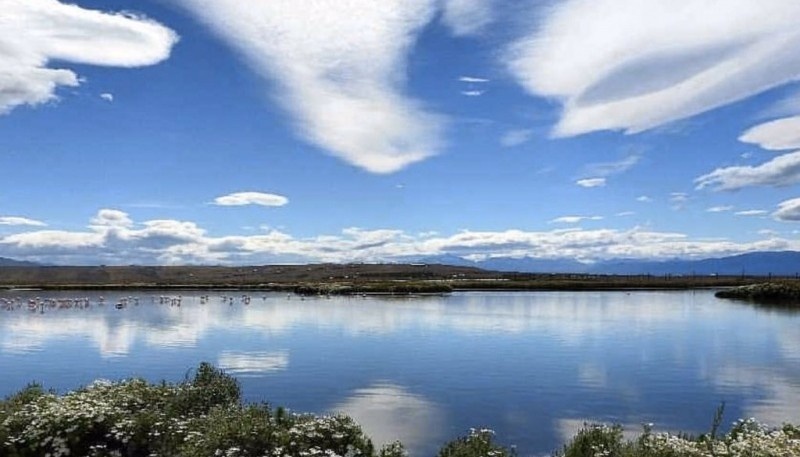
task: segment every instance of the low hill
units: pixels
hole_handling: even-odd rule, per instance
[[[0,257],[0,267],[15,267],[13,266],[22,267],[27,267],[37,266],[40,265],[34,262],[21,261],[3,257]]]
[[[473,267],[467,267],[421,264],[314,264],[310,265],[284,265],[233,267],[210,266],[11,266],[0,268],[0,286],[10,287],[29,286],[78,286],[82,285],[123,286],[180,286],[257,286],[272,283],[284,284],[295,283],[317,283],[343,281],[387,281],[410,280],[481,279],[496,277],[496,275]]]

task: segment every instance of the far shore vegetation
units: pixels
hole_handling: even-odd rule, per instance
[[[0,289],[29,288],[54,289],[239,289],[290,292],[306,295],[395,294],[433,294],[464,290],[580,290],[685,289],[710,288],[722,289],[774,281],[795,282],[796,278],[779,278],[758,276],[676,275],[609,275],[521,273],[494,272],[471,267],[419,264],[317,264],[313,265],[282,265],[235,267],[207,266],[89,266],[85,267],[43,266],[0,267]]]
[[[751,284],[719,291],[715,295],[719,298],[723,298],[747,301],[760,305],[792,308],[796,308],[800,309],[800,282],[794,281],[773,282]]]
[[[204,362],[181,383],[149,383],[140,379],[117,381],[96,381],[90,385],[61,395],[47,391],[38,385],[31,385],[0,402],[0,455],[8,457],[73,456],[100,457],[279,457],[400,457],[408,455],[402,443],[396,442],[376,447],[358,424],[348,416],[300,414],[266,404],[246,404],[242,402],[239,384],[233,377]],[[623,439],[623,429],[617,425],[586,424],[563,448],[553,450],[551,455],[566,457],[717,457],[800,456],[800,428],[789,424],[771,428],[752,419],[736,421],[728,431],[721,430],[723,411],[721,406],[712,420],[709,432],[698,436],[654,432],[648,424],[634,440]],[[473,429],[441,446],[437,457],[510,457],[516,455],[515,447],[506,444],[489,429]]]

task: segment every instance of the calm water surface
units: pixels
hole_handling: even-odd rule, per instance
[[[395,299],[348,297],[303,300],[283,294],[253,293],[247,305],[240,292],[181,292],[180,308],[158,296],[178,297],[176,292],[138,292],[123,310],[113,305],[132,292],[105,294],[105,306],[98,305],[101,292],[80,292],[0,291],[0,302],[18,297],[25,306],[0,312],[0,395],[8,395],[34,380],[63,392],[100,378],[117,379],[137,375],[152,380],[180,380],[201,361],[211,361],[240,378],[246,399],[284,405],[298,412],[345,412],[355,417],[377,442],[403,440],[414,456],[433,455],[441,444],[473,427],[491,427],[502,443],[516,445],[521,455],[542,455],[559,447],[585,421],[618,422],[635,431],[646,421],[663,430],[707,431],[716,405],[725,400],[727,421],[752,416],[775,425],[785,421],[800,422],[800,314],[772,311],[715,299],[712,292],[457,293],[446,297]],[[34,298],[88,297],[93,305],[85,309],[47,309],[43,312],[27,310],[27,300]]]

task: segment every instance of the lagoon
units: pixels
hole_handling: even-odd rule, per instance
[[[774,425],[800,419],[800,314],[761,308],[714,298],[713,291],[555,292],[472,292],[438,296],[404,298],[356,297],[305,298],[283,294],[228,291],[137,291],[105,292],[1,291],[0,300],[0,395],[8,395],[35,380],[62,392],[96,380],[140,376],[150,380],[181,380],[202,361],[212,362],[239,378],[247,401],[265,401],[301,412],[344,412],[355,417],[378,443],[400,438],[414,456],[431,455],[445,442],[473,427],[492,427],[501,443],[517,446],[520,455],[545,455],[560,446],[586,421],[617,422],[636,432],[642,423],[654,423],[657,430],[707,431],[719,402],[726,402],[726,425],[739,417],[754,417]],[[79,308],[61,300],[87,297],[90,306]],[[51,305],[28,310],[28,301],[50,299]]]

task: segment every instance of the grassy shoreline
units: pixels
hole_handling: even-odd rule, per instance
[[[77,289],[228,289],[310,293],[314,294],[447,292],[453,290],[602,290],[726,288],[778,280],[795,281],[799,279],[752,276],[664,275],[609,275],[518,273],[488,271],[470,267],[418,264],[318,264],[314,265],[279,265],[236,267],[204,266],[86,266],[0,267],[0,288]]]
[[[342,265],[322,264],[318,265],[282,265],[247,267],[157,267],[153,266],[41,267],[0,267],[0,289],[87,290],[198,290],[240,290],[293,292],[305,295],[402,294],[446,293],[454,291],[577,291],[722,289],[779,280],[789,283],[799,281],[795,278],[780,278],[745,276],[711,276],[695,275],[685,276],[553,274],[541,274],[494,272],[468,267],[456,267],[444,265],[372,265],[364,264]]]

